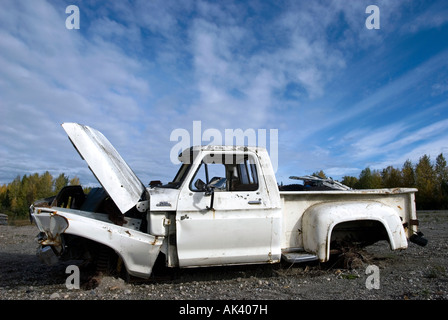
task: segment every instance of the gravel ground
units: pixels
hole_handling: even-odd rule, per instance
[[[237,266],[231,267],[215,267],[188,269],[160,269],[154,278],[146,281],[126,283],[122,279],[109,276],[94,276],[81,268],[81,289],[68,289],[65,284],[67,276],[66,269],[70,262],[49,267],[40,263],[35,254],[37,245],[34,239],[38,231],[35,225],[17,226],[0,226],[0,300],[178,300],[182,301],[217,300],[396,300],[448,300],[448,211],[435,211],[433,212],[419,212],[420,228],[429,242],[425,248],[410,243],[408,249],[403,251],[391,251],[386,242],[378,243],[358,252],[348,252],[342,257],[336,257],[328,263],[315,263]],[[379,284],[379,288],[366,288],[374,274],[365,273],[368,265],[379,267],[375,284]]]

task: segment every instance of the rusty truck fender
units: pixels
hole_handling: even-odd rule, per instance
[[[46,234],[45,239],[40,241],[41,245],[49,245],[61,250],[62,243],[60,237],[62,233],[71,234],[94,241],[107,246],[115,251],[122,259],[130,275],[144,278],[148,278],[151,274],[153,266],[163,243],[164,237],[159,236],[155,236],[145,233],[87,217],[93,213],[76,210],[58,208],[57,210],[43,208],[38,210],[33,216],[40,231]]]
[[[386,230],[391,250],[406,249],[408,245],[406,234],[399,216],[393,208],[378,202],[372,201],[363,201],[355,203],[351,202],[341,201],[339,202],[329,202],[317,204],[307,209],[304,213],[302,219],[302,228],[303,246],[306,251],[316,254],[321,262],[329,261],[330,255],[330,243],[332,232],[335,226],[343,222],[358,221],[365,221],[367,220],[380,222]]]

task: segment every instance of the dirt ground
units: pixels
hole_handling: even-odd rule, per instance
[[[37,246],[34,238],[37,234],[36,225],[14,226],[0,226],[0,300],[135,300],[200,301],[209,300],[232,301],[247,300],[253,303],[271,300],[324,300],[328,301],[341,300],[448,300],[448,211],[428,211],[418,213],[420,221],[420,229],[429,241],[425,248],[409,242],[409,249],[401,251],[391,251],[386,242],[381,242],[357,252],[348,252],[342,256],[336,257],[327,263],[313,263],[239,266],[229,267],[213,267],[189,269],[159,269],[153,278],[147,281],[126,283],[122,279],[109,276],[97,276],[93,278],[81,268],[81,289],[67,289],[66,280],[70,273],[66,273],[67,263],[62,263],[51,267],[41,264],[35,254]]]

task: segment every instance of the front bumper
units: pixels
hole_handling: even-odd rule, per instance
[[[37,251],[37,255],[40,261],[45,264],[50,266],[53,265],[57,264],[59,261],[58,257],[50,246],[40,246]]]
[[[37,251],[37,255],[40,261],[48,265],[53,265],[59,262],[58,256],[63,252],[63,246],[61,234],[68,228],[68,222],[66,218],[57,214],[57,211],[52,210],[49,208],[36,208],[32,207],[30,211],[32,220],[34,220],[40,232],[35,239],[40,245]]]

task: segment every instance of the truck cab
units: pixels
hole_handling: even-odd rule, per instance
[[[183,163],[173,183],[155,188],[149,190],[153,205],[149,217],[149,233],[153,234],[163,223],[156,212],[162,208],[171,207],[175,212],[169,219],[170,223],[164,235],[168,237],[168,246],[175,239],[176,250],[167,250],[170,260],[168,265],[191,266],[279,262],[281,253],[280,246],[281,211],[279,194],[271,166],[260,160],[267,155],[266,151],[255,148],[220,146],[206,146],[204,147],[193,147],[183,152],[180,156]],[[178,195],[170,200],[163,198],[164,188],[177,187]],[[166,222],[167,212],[162,219]]]

